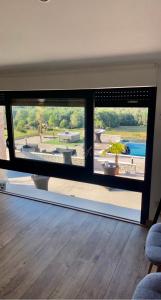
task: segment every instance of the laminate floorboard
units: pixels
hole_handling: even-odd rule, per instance
[[[144,246],[147,232],[145,228],[137,225],[73,210],[29,200],[0,193],[0,299],[119,299],[130,299],[137,283],[147,273],[148,263],[144,255]]]

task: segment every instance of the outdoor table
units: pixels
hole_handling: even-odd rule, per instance
[[[28,152],[40,152],[40,150],[38,146],[38,144],[26,144],[21,147],[21,151]]]
[[[73,149],[69,148],[71,149],[67,148],[69,149],[59,148],[55,148],[57,149],[52,152],[54,154],[62,154],[64,150],[66,150],[71,151],[72,155],[76,155],[77,154],[76,149]]]
[[[103,129],[99,129],[101,130],[96,130],[95,133],[96,138],[95,141],[97,143],[102,143],[101,138],[101,134],[106,131]]]
[[[73,150],[67,149],[62,149],[61,153],[63,154],[64,160],[64,164],[72,165],[72,161],[71,157],[72,157]]]
[[[80,133],[78,132],[66,132],[58,134],[59,140],[59,141],[63,142],[61,141],[70,142],[76,142],[80,141]]]

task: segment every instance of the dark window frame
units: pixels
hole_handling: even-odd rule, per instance
[[[31,91],[5,91],[0,93],[0,105],[6,105],[6,111],[8,135],[10,159],[10,161],[0,160],[0,168],[9,169],[21,172],[25,172],[72,180],[101,185],[110,187],[123,189],[142,193],[141,223],[144,224],[148,218],[149,210],[150,194],[151,172],[152,164],[153,142],[156,95],[156,87],[144,87],[142,88],[126,88],[104,89],[76,90]],[[85,167],[73,165],[72,166],[63,164],[46,162],[20,158],[15,157],[14,152],[13,127],[12,116],[12,110],[11,110],[13,99],[20,99],[22,98],[49,98],[76,99],[80,98],[85,99],[85,162]],[[147,140],[145,167],[145,178],[142,180],[104,175],[94,173],[93,163],[94,155],[94,109],[95,103],[99,103],[99,106],[104,107],[148,107],[148,117]]]

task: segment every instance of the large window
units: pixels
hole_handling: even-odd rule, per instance
[[[152,87],[140,88],[107,89],[44,91],[27,91],[3,92],[3,97],[0,96],[0,112],[2,117],[0,127],[1,152],[0,153],[0,168],[38,175],[57,178],[85,183],[84,188],[88,189],[88,184],[97,185],[110,188],[115,189],[137,193],[142,196],[141,207],[141,222],[145,223],[148,217],[150,193],[153,141],[155,107],[156,89]],[[7,118],[5,120],[5,110]]]

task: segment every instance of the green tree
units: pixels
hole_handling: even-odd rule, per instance
[[[36,113],[36,109],[34,108],[32,108],[28,114],[27,122],[30,127],[32,127],[37,128]]]
[[[36,112],[36,121],[38,125],[38,132],[40,139],[40,143],[42,143],[43,126],[44,122],[43,109],[43,107],[39,106],[41,107],[37,107]]]
[[[105,110],[101,110],[96,112],[96,118],[97,122],[99,121],[102,126],[102,128],[114,128],[119,126],[120,124],[118,114],[114,112]]]
[[[59,125],[61,121],[61,114],[57,111],[52,111],[52,112],[49,118],[48,123],[50,127],[59,127]]]
[[[130,113],[121,113],[119,117],[120,126],[135,126],[137,125],[137,121],[135,119],[134,115],[133,115]]]
[[[23,132],[27,131],[25,129],[25,127],[26,124],[24,120],[19,120],[17,123],[16,130],[17,128],[17,131]]]
[[[59,127],[60,125],[60,128],[68,128],[68,121],[66,119],[62,119],[64,120],[61,120]]]
[[[106,148],[106,149],[102,151],[102,156],[104,156],[108,153],[112,153],[115,154],[115,164],[118,165],[118,155],[124,152],[125,150],[125,145],[121,143],[112,143],[111,145]]]
[[[70,120],[70,124],[71,128],[82,128],[83,126],[83,114],[81,112],[75,111],[71,114]]]

